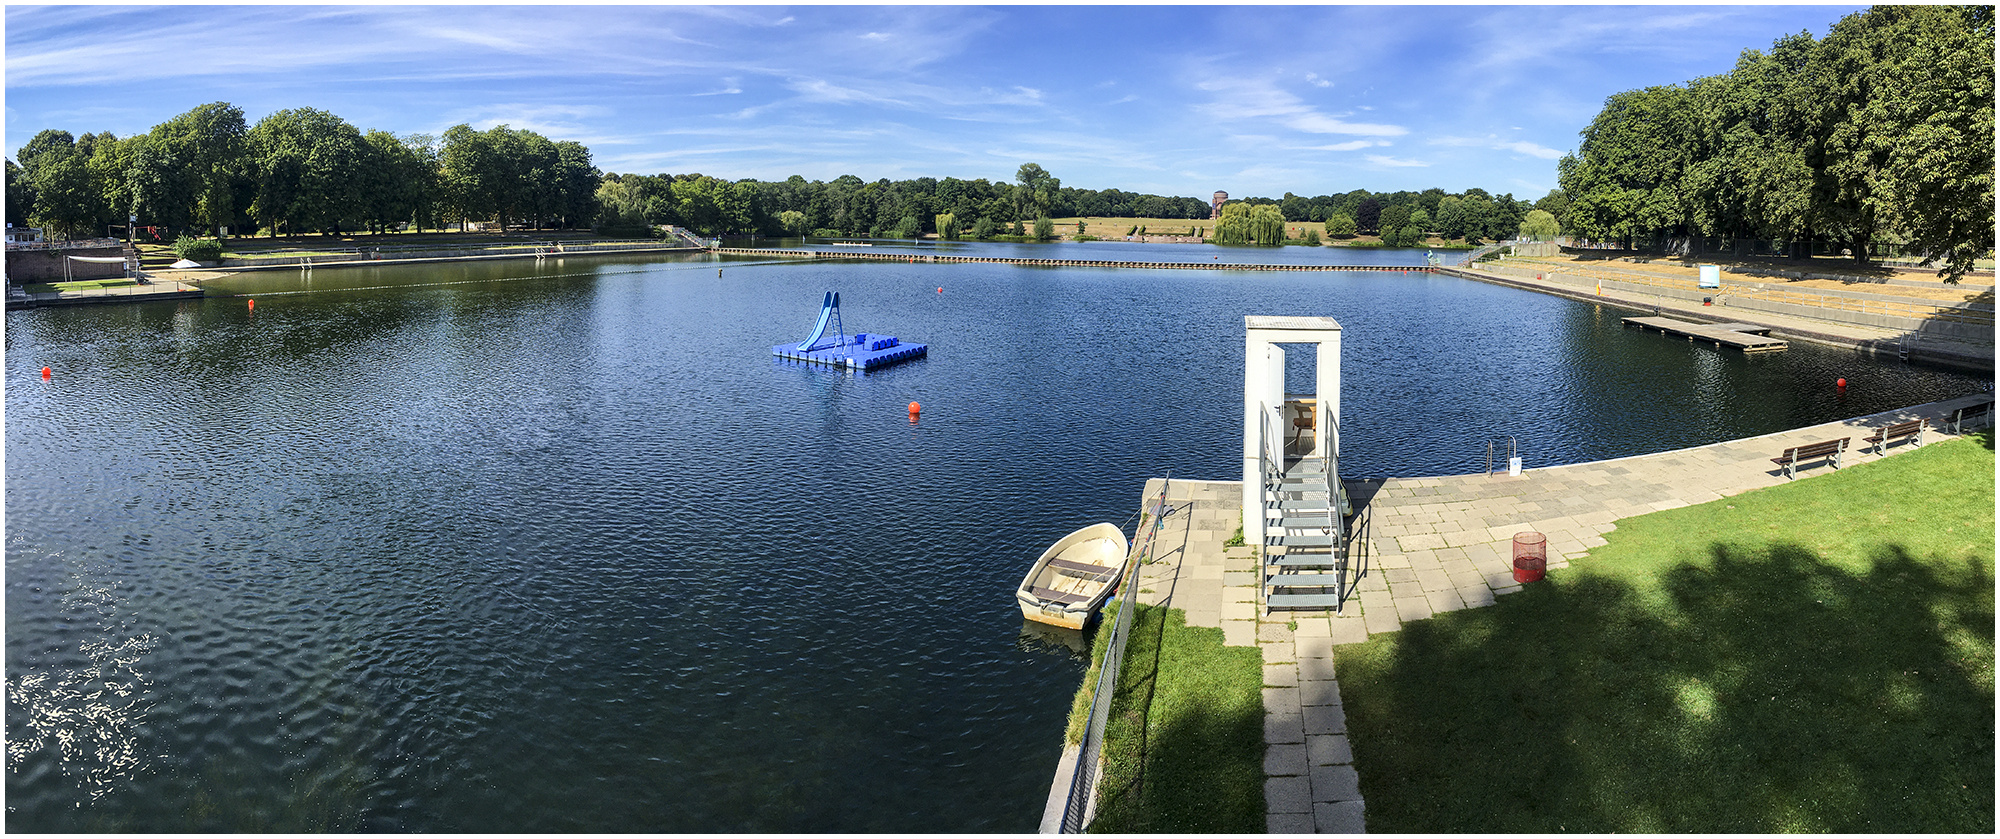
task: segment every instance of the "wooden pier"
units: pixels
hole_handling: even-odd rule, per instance
[[[1661,317],[1630,317],[1622,319],[1623,324],[1687,337],[1689,341],[1699,340],[1711,342],[1719,347],[1725,346],[1739,349],[1747,353],[1773,352],[1787,349],[1788,342],[1768,336],[1770,327],[1744,323],[1726,323],[1712,324],[1684,321]]]
[[[714,252],[739,255],[815,259],[844,259],[914,263],[991,263],[1035,266],[1274,271],[1380,271],[1426,273],[1433,269],[1429,266],[1355,266],[1308,264],[1293,265],[1275,264],[1200,262],[1156,262],[1129,260],[1045,259],[1003,257],[963,256],[939,254],[882,253],[736,248],[716,248]]]

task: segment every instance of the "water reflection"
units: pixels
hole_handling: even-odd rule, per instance
[[[11,668],[7,680],[8,722],[7,759],[10,772],[22,772],[29,756],[48,749],[61,773],[73,779],[84,800],[95,801],[145,767],[148,759],[138,746],[138,732],[154,702],[143,660],[156,644],[152,634],[135,630],[117,581],[101,579],[62,558],[64,551],[52,551],[42,558],[73,568],[56,586],[62,591],[53,608],[66,629],[57,643],[74,645],[46,651],[47,665],[33,668]],[[18,539],[9,542],[10,556],[23,548]]]
[[[1023,651],[1060,654],[1076,662],[1088,664],[1091,644],[1098,625],[1093,622],[1088,629],[1080,630],[1058,627],[1024,619],[1017,644]]]

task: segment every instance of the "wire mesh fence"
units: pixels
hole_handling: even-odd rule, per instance
[[[1160,493],[1148,506],[1141,526],[1151,525],[1144,547],[1135,550],[1118,591],[1118,609],[1093,691],[1090,716],[1079,744],[1078,758],[1073,770],[1060,828],[1061,833],[1082,833],[1086,827],[1095,797],[1099,758],[1111,703],[1115,692],[1136,607],[1137,576],[1140,568],[1153,555],[1163,518],[1170,512],[1165,501],[1171,477],[1163,481]]]

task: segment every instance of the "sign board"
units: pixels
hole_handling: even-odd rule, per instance
[[[1699,270],[1699,276],[1698,287],[1706,289],[1719,289],[1719,265],[1700,265]]]

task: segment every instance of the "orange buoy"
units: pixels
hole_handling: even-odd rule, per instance
[[[248,309],[254,310],[254,299],[248,299]]]
[[[911,422],[917,421],[921,410],[921,406],[919,402],[913,401],[908,405],[908,412]]]
[[[41,372],[41,377],[46,380],[51,378],[52,374],[51,367],[45,366]],[[914,406],[915,403],[913,403],[913,414],[915,410]]]

